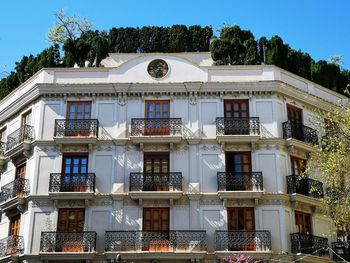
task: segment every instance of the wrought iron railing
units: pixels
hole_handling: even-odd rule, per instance
[[[40,251],[43,252],[94,252],[96,248],[96,237],[97,235],[95,231],[86,231],[82,232],[42,232],[41,235]]]
[[[333,253],[333,260],[336,261],[343,261],[341,258],[345,259],[346,261],[350,261],[350,246],[349,242],[343,241],[339,241],[335,242],[331,242],[333,243],[331,245],[333,250],[334,251],[338,254]]]
[[[316,236],[308,234],[300,233],[292,233],[294,234],[290,234],[291,238],[291,251],[296,254],[299,253],[311,254],[319,256],[328,256],[328,250],[326,250],[328,246],[328,239],[323,237]]]
[[[216,118],[216,134],[219,135],[259,135],[260,133],[260,128],[259,117],[239,118],[229,118],[220,117]]]
[[[130,191],[182,191],[182,172],[170,172],[168,173],[130,173]]]
[[[296,175],[291,175],[286,177],[287,179],[287,193],[291,194],[296,193],[315,198],[323,198],[324,195],[323,184],[322,182],[309,178],[304,177],[304,178],[299,177]]]
[[[218,191],[263,191],[263,179],[262,172],[218,172],[217,175]]]
[[[49,188],[49,192],[95,192],[95,173],[77,174],[78,173],[73,174],[69,173],[70,174],[62,173],[51,173],[50,175]]]
[[[182,122],[181,118],[132,118],[131,121],[131,136],[182,136]]]
[[[55,122],[54,137],[72,137],[77,136],[94,137],[98,137],[99,123],[97,119],[56,119]]]
[[[0,141],[0,156],[3,155],[4,155],[6,148],[6,144],[5,143]]]
[[[1,239],[0,240],[0,258],[3,257],[11,255],[16,255],[23,254],[24,252],[24,241],[22,236],[12,235],[5,238]]]
[[[285,121],[287,122],[282,123],[283,134],[283,138],[285,139],[292,138],[314,145],[318,145],[318,138],[317,131],[314,129],[296,122],[289,121]]]
[[[216,231],[216,251],[267,251],[271,250],[271,236],[270,231],[260,230],[232,230],[228,231]]]
[[[33,139],[34,141],[34,127],[29,125],[24,125],[9,135],[7,137],[6,147],[6,151],[8,151],[12,149],[19,144],[20,144],[24,141],[29,141],[30,143]]]
[[[27,179],[22,178],[18,178],[13,181],[1,187],[0,194],[0,203],[2,203],[6,202],[6,201],[16,197],[24,197],[29,195],[30,189],[29,180]]]
[[[111,251],[138,251],[142,250],[147,251],[202,251],[206,251],[206,231],[175,230],[171,230],[167,231],[106,231],[105,250],[106,252]]]

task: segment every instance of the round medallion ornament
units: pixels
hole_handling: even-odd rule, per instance
[[[160,59],[156,59],[156,60],[151,61],[148,66],[147,70],[150,76],[151,76],[154,78],[161,78],[165,76],[168,72],[169,68],[168,69],[168,65],[164,60]]]

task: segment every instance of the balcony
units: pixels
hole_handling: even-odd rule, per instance
[[[34,129],[32,126],[28,125],[24,125],[9,135],[7,136],[7,140],[6,144],[5,153],[10,158],[19,154],[22,153],[27,157],[28,157],[31,149],[31,143],[34,139]]]
[[[130,139],[135,143],[179,143],[182,139],[182,122],[181,118],[135,118],[131,120],[131,134]]]
[[[3,186],[2,186],[0,194],[0,208],[4,211],[6,211],[16,207],[20,209],[21,211],[21,209],[24,204],[24,198],[29,195],[30,192],[29,181],[30,180],[22,178],[18,178],[13,181]]]
[[[292,233],[294,234],[290,234],[291,238],[291,252],[295,254],[299,253],[310,254],[318,256],[328,256],[328,252],[326,249],[328,246],[328,239],[323,237],[316,236],[308,234],[298,233]]]
[[[216,251],[250,251],[267,252],[271,252],[271,236],[270,231],[262,230],[231,230],[229,231],[216,231]]]
[[[217,139],[220,143],[231,142],[256,142],[260,137],[260,123],[258,117],[240,118],[231,118],[217,117],[216,120],[216,131]]]
[[[94,194],[95,190],[95,173],[79,174],[52,173],[50,174],[49,189],[49,194],[52,199],[83,199],[87,200],[92,198]]]
[[[318,137],[317,132],[316,130],[301,124],[290,121],[285,121],[287,122],[282,123],[283,135],[283,139],[287,139],[287,143],[291,146],[294,146],[310,152],[315,150],[314,147],[318,145]],[[304,145],[305,142],[308,145]]]
[[[6,257],[9,256],[17,256],[24,253],[24,241],[22,236],[18,236],[12,235],[13,236],[9,236],[0,240],[0,258]]]
[[[66,143],[67,144],[92,144],[96,142],[98,138],[99,124],[98,119],[56,119],[55,122],[54,135],[54,139],[57,143],[62,144]]]
[[[182,172],[170,172],[168,173],[130,173],[130,190],[129,194],[132,199],[137,199],[142,201],[142,199],[169,199],[171,203],[174,199],[178,199],[183,195],[182,188]]]
[[[287,176],[287,193],[292,194],[300,194],[306,196],[312,197],[317,199],[322,198],[323,198],[324,194],[323,187],[323,183],[319,181],[309,178],[298,178],[298,176],[294,175],[289,175],[291,176]]]
[[[217,174],[218,194],[220,198],[224,200],[229,199],[234,199],[251,198],[255,199],[261,197],[263,193],[263,179],[262,172],[218,172]]]
[[[349,242],[342,241],[338,241],[336,242],[332,242],[332,249],[339,255],[344,259],[347,261],[350,261],[350,246]],[[333,253],[333,260],[336,261],[342,261],[342,259]]]
[[[96,241],[97,233],[93,231],[86,231],[82,232],[41,232],[40,252],[41,258],[45,260],[67,260],[65,261],[74,260],[80,260],[83,258],[86,260],[90,260],[94,257],[96,250]]]
[[[185,253],[206,252],[206,231],[176,230],[171,230],[167,231],[106,231],[105,249],[106,253],[111,252],[119,253],[122,252],[138,252],[142,251],[149,252],[183,252]]]

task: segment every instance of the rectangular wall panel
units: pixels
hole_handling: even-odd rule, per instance
[[[264,137],[269,137],[267,138],[273,137],[276,133],[275,129],[275,125],[273,113],[273,105],[272,101],[256,101],[256,105],[257,115],[259,118],[262,128],[261,132]]]
[[[95,160],[95,169],[96,179],[95,184],[96,192],[103,193],[110,193],[112,189],[112,185],[111,184],[113,176],[114,169],[113,166],[113,157],[110,155],[96,155]]]
[[[38,164],[37,177],[33,180],[35,180],[35,190],[34,192],[39,195],[45,195],[49,192],[49,187],[50,173],[61,172],[59,169],[59,171],[55,170],[55,157],[53,156],[39,156],[38,159]]]
[[[209,250],[213,251],[215,247],[215,231],[218,230],[222,229],[223,222],[223,218],[221,216],[220,211],[218,208],[217,210],[213,209],[203,210],[202,213],[202,230],[206,230],[207,236],[208,246],[208,250]]]
[[[262,230],[269,230],[271,233],[272,250],[275,251],[280,251],[281,245],[281,241],[280,220],[280,215],[279,210],[267,210],[263,209],[262,212],[262,221],[263,219],[262,226]]]
[[[104,139],[109,139],[113,138],[114,135],[115,137],[115,129],[113,129],[116,121],[115,118],[116,105],[112,102],[108,103],[98,103],[98,113],[97,118],[99,122],[100,130],[100,137]]]
[[[61,108],[61,104],[59,103],[51,104],[46,103],[44,106],[43,113],[43,117],[41,125],[42,132],[41,130],[42,138],[45,140],[52,140],[52,139],[54,135],[55,119],[61,119],[60,114]]]
[[[216,127],[217,107],[217,102],[201,102],[201,118],[200,122],[202,125],[202,130],[204,134],[203,134],[205,137],[214,138],[216,134]]]
[[[263,179],[264,189],[268,192],[276,192],[278,191],[278,187],[276,173],[276,155],[273,153],[259,153],[258,156],[258,168],[263,174]]]
[[[202,192],[216,192],[217,190],[217,171],[219,167],[219,159],[218,154],[202,154],[202,158],[200,167],[201,169],[201,176]]]
[[[105,231],[110,230],[111,230],[110,221],[111,223],[111,211],[92,211],[91,220],[91,225],[90,227],[92,231],[96,231],[97,235],[97,251],[104,251],[105,237]]]

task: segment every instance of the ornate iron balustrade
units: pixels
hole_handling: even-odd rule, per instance
[[[149,251],[189,251],[206,251],[206,231],[173,230],[167,231],[106,231],[105,250],[106,252],[111,251],[136,251],[140,250]]]
[[[7,137],[6,147],[6,151],[8,151],[12,149],[19,144],[20,144],[24,141],[29,141],[30,143],[33,139],[34,141],[34,127],[29,125],[24,125],[9,135]]]
[[[228,231],[216,231],[216,251],[267,251],[271,250],[271,236],[270,231],[262,230],[232,230]]]
[[[350,246],[349,242],[342,241],[338,241],[336,242],[332,242],[332,244],[331,245],[333,250],[344,259],[347,261],[350,261]],[[342,261],[342,259],[335,254],[333,252],[333,260],[336,261]]]
[[[182,191],[182,172],[170,172],[168,173],[130,173],[130,191]]]
[[[10,199],[17,197],[24,197],[29,195],[30,189],[29,184],[29,180],[27,179],[22,178],[18,178],[13,181],[3,186],[2,187],[0,193],[0,203],[3,203]]]
[[[322,182],[309,178],[300,178],[299,179],[297,175],[289,175],[291,176],[287,176],[287,193],[291,194],[296,193],[315,198],[323,198],[324,195],[323,184]]]
[[[94,137],[98,137],[99,123],[97,119],[63,119],[65,120],[60,119],[56,119],[55,122],[54,137],[73,137],[77,136]]]
[[[263,179],[262,172],[218,172],[217,175],[218,191],[263,191]]]
[[[50,175],[49,188],[49,192],[95,192],[95,173],[79,174],[75,173],[71,174],[61,173],[51,173]]]
[[[5,143],[0,141],[0,155],[4,155],[6,148],[6,144]]]
[[[22,236],[12,235],[13,236],[9,236],[0,240],[0,258],[3,257],[11,255],[16,255],[23,254],[24,252],[24,240]]]
[[[82,232],[42,232],[41,235],[40,251],[43,252],[94,252],[96,248],[96,237],[97,235],[95,231],[86,231]]]
[[[316,236],[302,233],[292,233],[294,234],[290,234],[291,238],[291,251],[296,254],[299,253],[311,254],[321,256],[328,256],[328,251],[327,253],[326,249],[328,246],[328,239],[323,237]]]
[[[219,117],[217,118],[216,119],[216,134],[219,135],[260,135],[260,126],[259,117],[239,118],[229,118]]]
[[[285,121],[287,122],[282,123],[283,134],[283,138],[285,139],[292,138],[314,145],[318,145],[318,137],[317,132],[316,130],[304,125],[290,121]]]
[[[132,118],[131,121],[131,136],[182,136],[182,122],[181,118]]]

